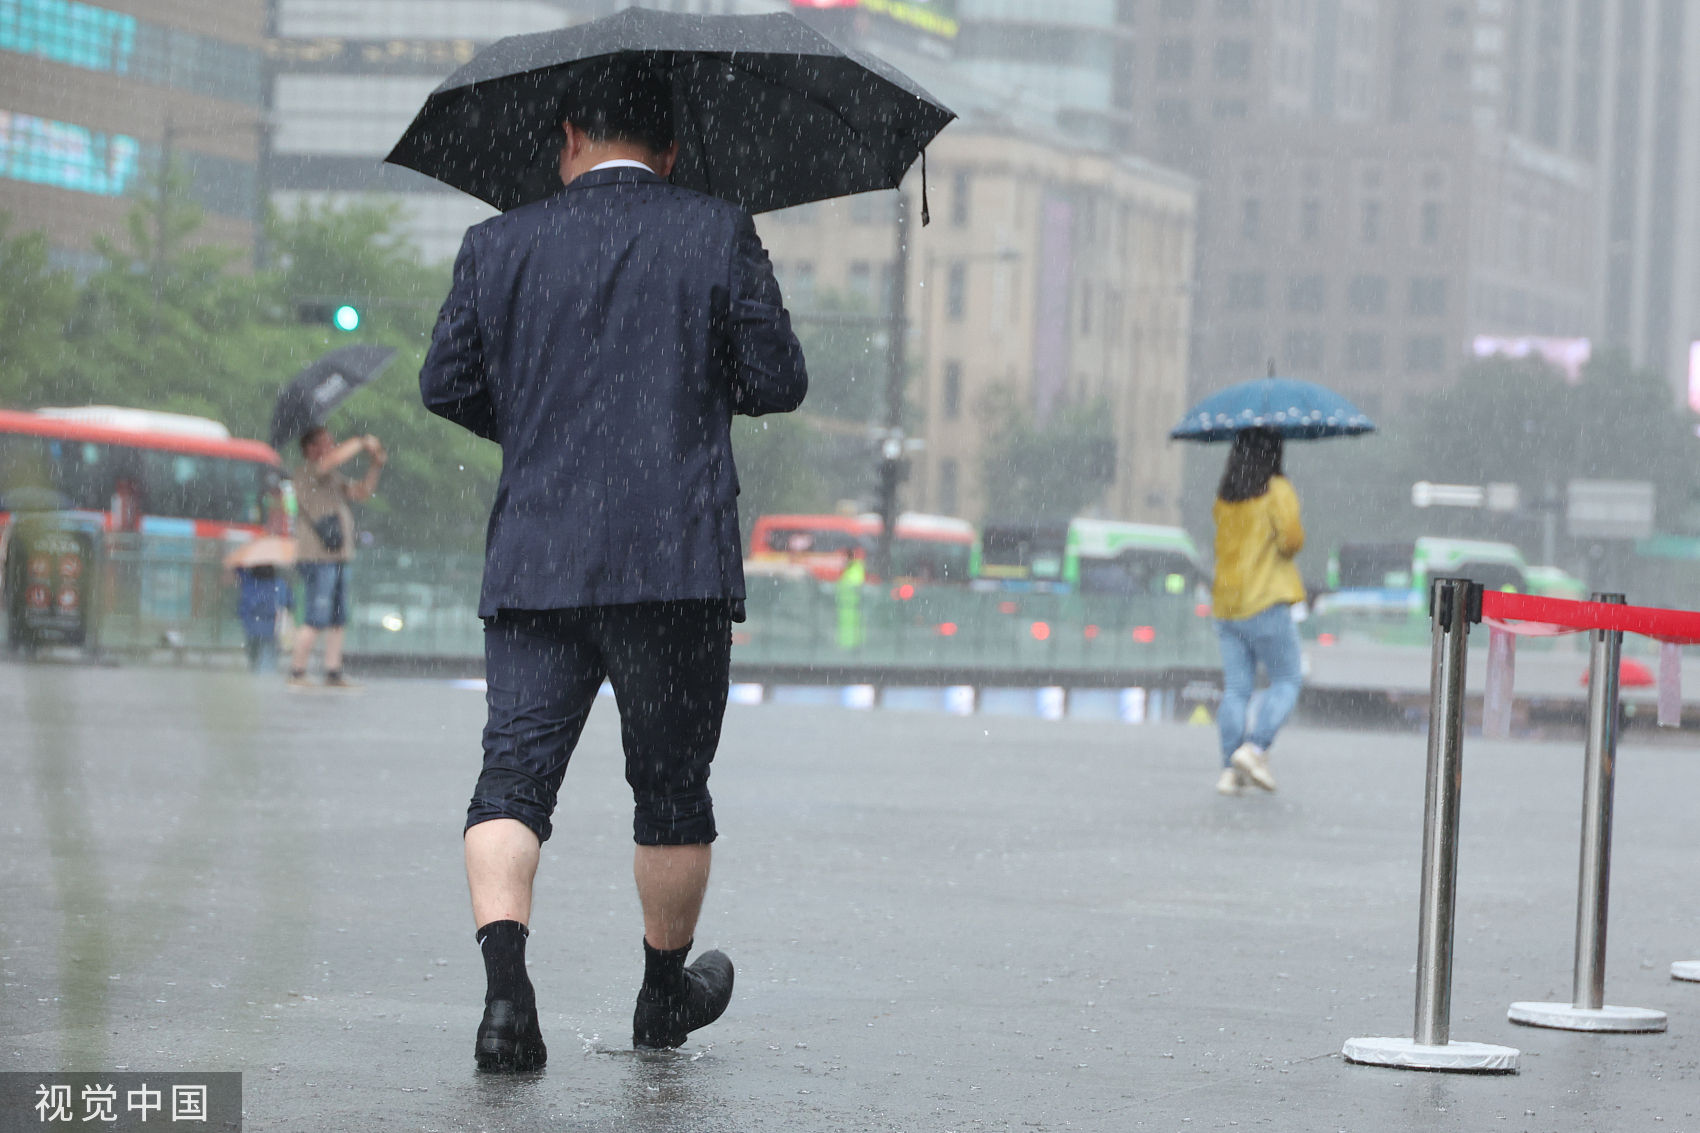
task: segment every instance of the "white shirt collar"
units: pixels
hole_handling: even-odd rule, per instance
[[[657,172],[643,162],[631,159],[614,159],[599,163],[591,168],[588,172],[593,172],[613,168],[623,168],[627,167],[641,169],[653,174]]]

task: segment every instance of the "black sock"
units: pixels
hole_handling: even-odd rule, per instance
[[[481,947],[487,974],[486,1004],[496,1000],[510,1000],[523,1009],[535,1006],[535,994],[525,968],[525,945],[529,930],[517,921],[503,920],[488,923],[477,930],[476,938]]]
[[[683,996],[686,984],[685,963],[692,944],[673,950],[660,950],[653,947],[644,939],[645,969],[642,992],[668,999],[676,999]]]

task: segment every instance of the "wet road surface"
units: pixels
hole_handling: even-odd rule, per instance
[[[1475,1079],[1346,1066],[1336,1052],[1351,1035],[1410,1034],[1424,749],[1419,735],[1290,730],[1274,755],[1281,793],[1234,799],[1214,795],[1213,731],[771,706],[731,709],[714,782],[721,838],[698,946],[725,948],[739,968],[730,1012],[677,1054],[636,1057],[629,1049],[632,1000],[642,968],[637,902],[630,883],[630,812],[611,701],[593,712],[543,856],[529,954],[551,1056],[545,1072],[515,1079],[477,1076],[470,1052],[484,988],[464,890],[458,834],[477,764],[482,696],[435,681],[379,681],[356,693],[294,693],[243,673],[0,664],[0,1070],[243,1070],[247,1130],[896,1131],[900,1130],[1700,1130],[1700,986],[1669,981],[1670,961],[1700,958],[1699,758],[1685,746],[1625,747],[1620,755],[1607,1002],[1669,1010],[1667,1034],[1612,1037],[1523,1029],[1504,1021],[1511,1000],[1569,998],[1581,769],[1581,743],[1466,745],[1453,1037],[1521,1047],[1521,1075]]]

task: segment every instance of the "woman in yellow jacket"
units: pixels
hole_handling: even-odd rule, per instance
[[[1213,509],[1216,566],[1212,598],[1222,657],[1224,688],[1218,718],[1223,766],[1216,789],[1223,794],[1237,794],[1248,781],[1270,792],[1276,787],[1266,753],[1297,702],[1302,680],[1300,643],[1291,607],[1305,598],[1304,586],[1293,559],[1304,543],[1298,498],[1290,482],[1282,474],[1283,441],[1279,433],[1269,429],[1245,429],[1236,435]],[[1253,696],[1259,662],[1268,673],[1269,685],[1261,694]]]

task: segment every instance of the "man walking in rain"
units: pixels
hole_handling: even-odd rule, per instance
[[[524,958],[535,873],[569,759],[603,678],[611,682],[620,712],[628,781],[634,793],[634,874],[643,916],[644,974],[634,1013],[634,1048],[672,1048],[721,1015],[730,999],[734,969],[724,954],[711,950],[686,967],[707,882],[716,831],[707,783],[727,699],[731,621],[742,619],[743,580],[730,423],[733,415],[793,411],[807,391],[804,361],[750,214],[724,201],[667,184],[677,154],[668,79],[636,56],[615,56],[578,75],[562,106],[561,192],[478,225],[466,234],[420,379],[427,408],[503,446],[503,468],[489,525],[480,614],[485,623],[488,690],[483,762],[463,835],[469,889],[489,984],[475,1051],[480,1069],[508,1071],[543,1067],[547,1056]]]

